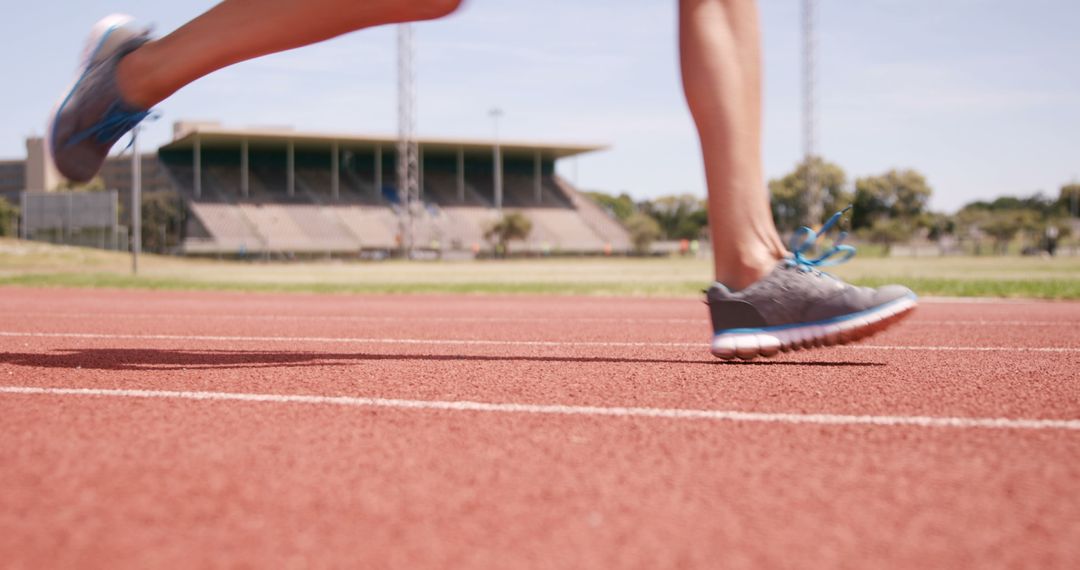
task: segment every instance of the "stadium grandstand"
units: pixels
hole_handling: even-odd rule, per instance
[[[206,255],[286,254],[295,255],[389,253],[400,248],[404,237],[403,206],[396,182],[395,138],[299,132],[288,129],[228,129],[214,123],[175,123],[173,140],[143,159],[144,191],[169,191],[180,195],[186,213],[178,249],[183,254]],[[469,254],[487,250],[483,232],[505,212],[520,212],[532,221],[532,232],[523,243],[514,245],[516,252],[578,254],[622,253],[632,249],[629,235],[616,220],[555,173],[556,160],[604,148],[596,145],[500,142],[501,165],[494,160],[494,141],[436,139],[419,139],[421,207],[414,210],[413,247],[443,254]],[[113,159],[102,173],[106,185],[126,195],[130,188],[130,159]],[[498,167],[502,170],[502,188],[495,184]]]

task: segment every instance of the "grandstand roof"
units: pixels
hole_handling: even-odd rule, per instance
[[[174,128],[174,140],[160,148],[164,150],[178,150],[191,149],[197,137],[203,148],[238,146],[243,140],[247,140],[251,148],[274,147],[292,141],[296,149],[324,149],[335,142],[347,148],[373,148],[377,145],[392,146],[398,141],[395,136],[296,131],[286,127],[266,128],[226,128],[219,125],[200,123],[178,123]],[[499,144],[504,155],[532,155],[539,150],[544,158],[562,158],[609,148],[606,144],[563,143],[513,140],[499,140]],[[469,153],[491,152],[495,144],[494,139],[457,139],[418,137],[418,143],[426,152],[437,151],[456,152],[460,147]]]

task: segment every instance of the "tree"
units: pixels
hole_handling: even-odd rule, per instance
[[[1080,216],[1080,183],[1074,182],[1061,187],[1057,204],[1058,211],[1063,214],[1074,217]]]
[[[1045,195],[1041,192],[1035,192],[1033,195],[1020,197],[1007,195],[998,197],[991,201],[975,201],[964,207],[981,208],[985,210],[994,212],[1027,210],[1032,211],[1041,217],[1051,217],[1064,211],[1059,209],[1061,200],[1055,200]]]
[[[901,220],[913,226],[915,222],[926,210],[932,191],[924,176],[912,169],[902,170],[895,169],[878,176],[870,176],[856,179],[855,186],[854,209],[850,226],[854,229],[872,228],[877,220],[884,218],[893,218]]]
[[[99,175],[86,182],[73,182],[64,178],[57,186],[56,191],[75,192],[92,192],[103,191],[107,189],[103,178]]]
[[[947,214],[936,212],[926,212],[917,219],[915,226],[926,230],[926,237],[932,241],[937,241],[948,235],[955,235],[957,225],[955,219]]]
[[[870,228],[862,231],[871,242],[884,245],[886,254],[890,251],[892,246],[896,243],[909,240],[912,237],[914,229],[908,222],[899,219],[883,218],[878,218]]]
[[[976,246],[978,252],[978,236],[986,235],[994,239],[994,250],[998,253],[1006,253],[1010,243],[1020,237],[1028,244],[1045,244],[1047,229],[1052,226],[1060,239],[1070,234],[1070,225],[1067,220],[1069,204],[1073,190],[1068,186],[1064,186],[1057,200],[1039,192],[1026,196],[1001,196],[989,201],[984,200],[972,202],[964,206],[954,217],[959,230],[976,238]]]
[[[808,164],[812,164],[818,186],[822,190],[823,206],[823,218],[815,222],[821,224],[834,212],[843,208],[851,202],[851,194],[846,189],[846,175],[842,168],[833,163],[827,162],[820,157],[813,157],[809,163],[805,160],[797,164],[794,170],[781,178],[769,181],[768,186],[770,192],[772,212],[777,228],[782,232],[792,231],[803,225],[806,215],[807,204],[805,199]]]
[[[642,204],[642,211],[656,220],[661,229],[662,236],[668,239],[698,239],[707,225],[707,213],[705,201],[699,197],[689,194],[682,194],[658,198]]]
[[[19,209],[4,198],[0,196],[0,236],[9,237],[14,237],[17,232],[17,220],[19,213]]]
[[[620,221],[625,222],[638,210],[633,200],[628,194],[624,193],[615,196],[601,192],[585,192],[585,195],[611,214]]]
[[[641,255],[645,255],[649,253],[649,249],[652,243],[661,236],[661,228],[658,222],[650,216],[640,212],[635,212],[626,219],[624,223],[633,243],[635,253]]]
[[[967,239],[972,243],[975,255],[981,255],[982,251],[982,242],[983,232],[981,228],[989,218],[991,214],[988,210],[968,205],[961,209],[953,216],[953,220],[955,229],[955,235],[962,244]]]
[[[490,225],[484,234],[484,238],[496,246],[497,253],[503,256],[509,255],[509,243],[514,240],[525,240],[532,231],[532,223],[530,219],[520,212],[508,212],[497,221]]]
[[[170,235],[178,238],[183,217],[183,211],[177,195],[167,192],[151,192],[143,195],[142,209],[142,244],[146,250],[161,253],[166,252],[168,247],[168,239]]]
[[[988,216],[982,218],[979,229],[987,235],[994,239],[995,251],[1000,254],[1007,254],[1008,246],[1016,237],[1022,231],[1030,232],[1039,227],[1039,213],[1033,210],[1025,209],[1021,210],[1008,210],[990,211]]]

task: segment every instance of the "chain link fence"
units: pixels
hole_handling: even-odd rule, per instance
[[[97,192],[23,192],[20,197],[20,208],[21,216],[20,237],[23,239],[112,250],[127,250],[126,229],[118,224],[119,214],[118,193],[114,190]]]

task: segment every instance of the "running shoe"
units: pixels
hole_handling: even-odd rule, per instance
[[[737,358],[747,360],[800,349],[845,344],[862,339],[882,330],[910,314],[917,305],[916,294],[904,287],[893,284],[878,288],[855,287],[819,268],[845,262],[855,254],[855,248],[841,243],[847,233],[842,233],[833,246],[817,257],[806,256],[819,237],[837,223],[847,209],[833,215],[818,233],[803,226],[792,239],[792,256],[782,261],[765,277],[745,289],[733,292],[720,283],[714,283],[706,293],[714,333],[711,350],[715,357],[728,360]]]
[[[149,41],[149,30],[136,25],[130,16],[115,14],[102,19],[92,29],[80,59],[76,80],[55,108],[50,118],[47,132],[49,148],[58,171],[69,180],[80,182],[88,181],[98,173],[110,149],[121,137],[149,115],[149,110],[139,108],[124,101],[116,84],[116,68],[121,58]]]

